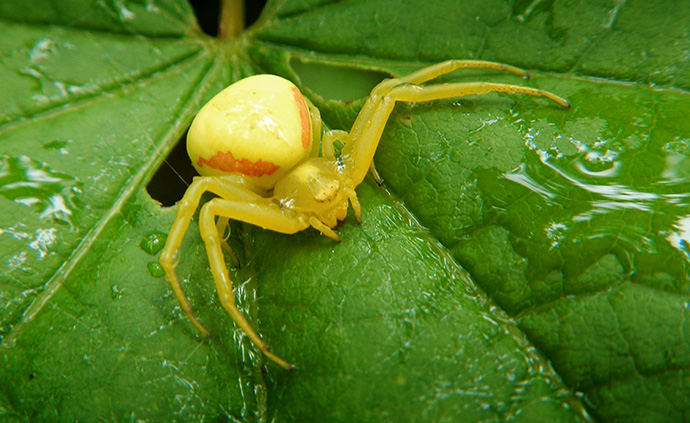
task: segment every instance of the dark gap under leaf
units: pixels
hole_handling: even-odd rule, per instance
[[[148,183],[146,188],[149,195],[166,207],[171,206],[181,199],[192,180],[197,174],[191,163],[186,150],[186,132],[173,149]]]
[[[193,8],[199,25],[203,32],[214,37],[218,35],[218,30],[221,6],[221,0],[190,0],[190,3]],[[247,28],[258,19],[266,3],[266,0],[258,0],[245,3],[244,8],[244,21]]]

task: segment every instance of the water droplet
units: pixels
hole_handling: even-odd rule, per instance
[[[115,285],[112,286],[111,294],[111,298],[112,300],[116,300],[120,298],[123,295],[124,291],[124,290]]]
[[[153,277],[161,277],[165,275],[165,272],[161,265],[157,262],[150,262],[146,265],[150,273]]]
[[[133,20],[136,16],[135,13],[125,7],[124,4],[120,4],[119,11],[120,18],[124,21],[129,21]]]
[[[154,231],[146,235],[141,241],[140,246],[145,252],[151,255],[157,254],[163,247],[167,238],[167,235],[163,233],[158,231]]]
[[[61,154],[68,154],[67,146],[72,141],[68,140],[61,141],[59,140],[55,140],[44,144],[43,147],[46,150],[56,150]]]
[[[43,60],[49,57],[50,55],[55,54],[57,44],[53,41],[49,39],[42,39],[35,43],[35,44],[29,53],[29,59],[31,63]]]

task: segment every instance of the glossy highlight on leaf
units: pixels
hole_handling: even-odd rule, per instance
[[[20,204],[31,207],[38,213],[41,219],[52,218],[73,226],[72,220],[73,210],[77,205],[75,196],[80,193],[79,184],[75,178],[69,175],[53,171],[44,164],[36,161],[27,156],[12,157],[8,156],[0,156],[0,196]]]

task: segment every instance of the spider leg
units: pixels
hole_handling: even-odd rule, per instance
[[[318,157],[322,130],[322,120],[319,109],[313,105],[306,96],[303,97],[309,111],[310,119],[311,123],[312,145],[312,149],[310,153],[310,157]]]
[[[418,85],[441,76],[452,72],[459,69],[479,68],[486,69],[490,69],[500,71],[505,71],[526,77],[527,73],[522,69],[505,64],[493,62],[476,60],[448,60],[424,68],[400,78],[392,79],[396,82],[392,86],[404,84],[413,84]],[[385,86],[381,89],[386,90]]]
[[[350,188],[344,187],[343,189],[347,196],[350,202],[355,213],[355,216],[358,222],[361,222],[361,206],[356,194],[355,190]]]
[[[201,210],[199,226],[202,238],[205,243],[211,270],[214,278],[221,303],[239,327],[248,337],[257,348],[270,359],[285,369],[291,370],[295,367],[270,351],[270,347],[258,334],[236,306],[232,283],[228,271],[222,251],[222,239],[219,234],[215,223],[217,217],[243,221],[258,226],[278,232],[287,233],[295,233],[310,226],[310,222],[298,215],[288,215],[276,204],[269,199],[257,195],[254,201],[238,200],[231,198],[215,198],[204,205]]]
[[[322,140],[322,157],[330,159],[335,159],[335,148],[334,144],[336,140],[346,144],[348,139],[348,135],[347,131],[339,130],[331,130],[324,133]]]
[[[388,95],[396,101],[421,102],[449,98],[460,97],[470,95],[480,95],[493,92],[515,94],[523,94],[538,97],[543,97],[560,105],[565,108],[570,107],[570,103],[566,100],[547,91],[525,86],[501,83],[479,82],[464,82],[462,83],[452,83],[427,86],[422,87],[413,85],[403,85],[393,88]]]
[[[420,102],[471,95],[478,95],[494,92],[521,94],[547,98],[563,107],[570,107],[568,101],[549,92],[529,87],[509,84],[481,82],[451,83],[427,86],[423,86],[407,83],[405,78],[385,81],[375,88],[360,112],[349,134],[349,139],[342,151],[341,158],[350,175],[350,182],[354,187],[361,183],[369,170],[380,139],[389,117],[397,101]],[[421,70],[412,75],[418,80],[435,75],[442,71],[453,67],[441,68],[430,71]],[[401,79],[403,83],[399,86]],[[395,82],[394,86],[389,84]]]
[[[383,184],[383,180],[379,173],[378,172],[375,166],[374,160],[372,159],[369,169],[369,171],[372,175],[375,181],[378,185],[382,185]]]
[[[234,250],[227,241],[231,234],[231,229],[228,223],[229,219],[225,217],[219,217],[216,222],[216,226],[221,240],[222,249],[229,254],[233,263],[234,267],[240,267],[240,263]]]
[[[159,260],[165,272],[166,278],[170,283],[173,290],[188,318],[204,336],[210,337],[208,330],[195,318],[192,307],[183,290],[175,272],[175,255],[181,246],[182,240],[202,196],[207,191],[223,196],[233,196],[237,198],[254,198],[257,194],[250,193],[244,188],[238,188],[235,178],[197,177],[189,187],[184,196],[179,202],[177,214],[161,254]]]
[[[324,133],[322,141],[322,156],[329,159],[335,159],[335,149],[334,144],[336,140],[342,142],[345,146],[349,139],[349,134],[347,131],[339,130],[331,130]],[[374,179],[380,186],[383,182],[381,177],[375,167],[374,161],[372,160],[369,171],[371,172]]]
[[[323,234],[327,236],[336,241],[340,241],[340,238],[338,234],[316,217],[313,216],[309,218],[309,224],[315,229],[319,231]]]

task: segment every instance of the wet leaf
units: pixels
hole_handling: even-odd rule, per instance
[[[3,421],[419,421],[539,421],[662,422],[685,421],[688,413],[688,341],[690,178],[689,65],[690,6],[680,1],[541,2],[364,0],[358,2],[270,1],[258,22],[238,39],[216,40],[198,31],[190,6],[182,1],[36,1],[0,4],[0,77],[7,93],[0,97],[0,416]],[[574,106],[566,111],[541,99],[491,95],[396,107],[377,151],[376,164],[385,182],[380,187],[369,177],[357,190],[364,209],[361,225],[350,216],[339,230],[341,244],[310,230],[287,236],[233,223],[231,241],[242,266],[231,271],[241,308],[279,355],[295,362],[299,370],[288,374],[258,354],[219,305],[198,231],[193,224],[180,251],[178,273],[199,317],[215,337],[204,340],[186,319],[156,262],[176,211],[151,200],[145,186],[181,137],[201,104],[232,81],[257,72],[277,73],[295,81],[321,110],[328,127],[348,129],[370,89],[386,75],[398,75],[449,58],[496,60],[529,69],[531,80],[484,71],[457,72],[443,81],[487,80],[529,85],[567,97]]]

